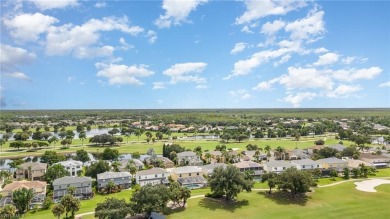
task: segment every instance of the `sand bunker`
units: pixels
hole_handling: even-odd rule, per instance
[[[390,180],[378,179],[370,179],[372,180],[367,180],[360,182],[356,182],[353,184],[357,185],[356,188],[356,189],[367,192],[377,192],[374,188],[377,186],[384,184],[390,184]]]

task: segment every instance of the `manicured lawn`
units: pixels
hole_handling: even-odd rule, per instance
[[[76,212],[76,214],[79,214],[89,212],[93,212],[96,207],[98,202],[99,203],[104,202],[105,199],[109,197],[113,197],[121,199],[124,198],[126,202],[129,202],[130,198],[131,195],[133,191],[131,190],[124,190],[120,192],[108,195],[97,195],[93,198],[89,200],[82,200],[81,202],[81,206],[80,211]],[[54,216],[51,211],[51,209],[47,210],[40,211],[36,213],[29,213],[23,218],[34,219],[45,219],[54,218]],[[62,216],[65,217],[65,214]]]
[[[168,215],[168,219],[181,218],[275,218],[390,218],[388,198],[390,197],[390,185],[377,186],[378,193],[367,193],[356,190],[353,182],[348,182],[340,185],[324,188],[318,188],[306,198],[298,198],[293,201],[288,201],[278,198],[270,198],[264,191],[254,191],[251,193],[241,193],[238,198],[238,202],[234,205],[224,203],[206,198],[188,199],[188,208],[182,211],[178,210]]]
[[[89,152],[100,152],[104,150],[104,147],[95,145],[87,146],[88,140],[84,140],[84,146],[81,146],[81,140],[75,139],[69,149],[62,149],[60,144],[57,142],[56,146],[51,146],[47,148],[42,148],[32,152],[27,152],[25,149],[17,150],[13,148],[9,148],[9,141],[2,148],[2,153],[0,153],[0,157],[7,158],[15,156],[37,156],[42,155],[46,150],[56,151],[60,153],[71,153],[77,151],[75,150],[83,149]],[[242,142],[230,142],[226,144],[227,148],[237,148],[244,151],[247,144],[257,144],[258,146],[264,148],[267,144],[274,148],[281,146],[287,149],[292,149],[296,147],[301,148],[305,148],[314,145],[314,141],[317,139],[322,139],[325,137],[319,137],[313,138],[301,138],[301,140],[297,142],[289,139],[271,139],[249,140]],[[141,153],[146,153],[149,148],[154,148],[156,153],[161,154],[163,142],[159,141],[148,144],[141,136],[140,140],[131,141],[127,142],[126,138],[124,138],[124,143],[119,146],[115,146],[114,148],[118,149],[120,153],[132,153],[137,151]],[[214,150],[216,145],[224,144],[214,140],[188,140],[184,141],[178,140],[174,142],[183,146],[183,147],[193,149],[198,146],[201,146],[203,150]],[[328,145],[337,144],[339,140],[331,139],[328,137],[325,142]],[[353,143],[344,140],[344,145],[349,145]],[[135,139],[135,136],[131,137]]]

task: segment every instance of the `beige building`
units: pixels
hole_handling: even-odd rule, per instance
[[[15,178],[20,179],[38,180],[42,180],[44,175],[46,172],[47,168],[47,164],[45,163],[24,163],[20,165],[20,167],[16,170],[15,174]]]
[[[327,170],[328,169],[333,169],[338,171],[342,171],[344,168],[348,167],[348,163],[346,161],[333,157],[329,158],[320,159],[316,161],[322,168]]]
[[[207,184],[207,180],[202,176],[208,172],[199,167],[195,166],[183,166],[185,167],[180,167],[169,170],[171,171],[171,178],[175,181],[179,182],[180,186],[187,187],[191,189],[200,188],[205,187]]]
[[[12,193],[17,190],[24,188],[31,189],[33,189],[35,195],[36,194],[42,194],[46,195],[46,187],[47,183],[43,181],[27,181],[23,180],[21,181],[15,181],[11,183],[6,185],[0,192],[1,193],[3,197],[12,197]]]

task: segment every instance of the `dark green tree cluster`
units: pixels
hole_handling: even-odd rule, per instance
[[[103,173],[110,170],[110,166],[108,162],[101,160],[99,160],[99,161],[92,164],[86,168],[85,175],[88,176],[95,178],[97,177],[97,174]]]
[[[307,171],[302,171],[292,167],[287,169],[278,175],[274,173],[267,173],[262,176],[262,182],[268,181],[267,182],[270,189],[269,192],[270,194],[272,188],[276,187],[280,190],[285,191],[290,193],[293,198],[298,194],[305,193],[310,191],[310,186],[314,185],[313,177],[311,173]]]
[[[247,175],[243,173],[236,167],[232,165],[228,165],[226,168],[220,167],[215,168],[212,175],[209,177],[208,182],[212,192],[211,196],[217,197],[220,196],[225,196],[226,200],[231,200],[236,197],[238,194],[244,190],[251,193],[251,188],[253,187],[254,183],[252,179]]]
[[[122,137],[118,137],[107,134],[102,134],[100,135],[96,135],[90,138],[89,141],[90,143],[94,143],[100,146],[104,146],[108,144],[109,145],[114,145],[118,143],[123,141],[123,139]]]

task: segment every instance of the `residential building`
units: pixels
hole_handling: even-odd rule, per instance
[[[295,167],[295,165],[287,161],[281,160],[275,160],[271,161],[264,163],[264,169],[267,173],[268,172],[280,173],[291,167]]]
[[[37,162],[35,163],[29,162],[31,163],[24,163],[19,166],[15,173],[15,178],[20,179],[38,180],[42,180],[44,175],[46,172],[47,168],[47,164],[45,163],[41,163]]]
[[[170,158],[162,157],[157,157],[157,159],[162,161],[166,169],[167,168],[173,168],[174,166],[174,162],[169,159]],[[145,164],[147,165],[151,165],[150,157],[146,158],[145,159]]]
[[[130,187],[131,185],[131,180],[132,178],[130,173],[128,172],[105,172],[103,173],[97,174],[97,185],[99,189],[106,187],[109,182],[111,181],[117,186],[121,186],[121,187],[126,189]]]
[[[160,168],[150,168],[152,169],[144,170],[140,171],[136,173],[136,183],[140,185],[140,186],[144,186],[148,184],[156,185],[159,184],[167,184],[169,183],[168,178],[170,174],[169,173],[167,170]]]
[[[348,163],[346,161],[339,159],[335,157],[329,157],[331,158],[326,158],[317,160],[317,164],[318,162],[322,168],[326,170],[330,170],[332,169],[336,170],[340,172],[345,168],[348,167]]]
[[[203,161],[201,160],[199,154],[198,156],[195,152],[189,151],[185,151],[183,152],[177,153],[177,161],[179,165],[188,166],[198,166],[203,165]]]
[[[310,157],[307,151],[308,150],[298,149],[294,149],[290,151],[288,151],[290,161],[291,160],[305,159]]]
[[[78,176],[78,173],[82,171],[83,162],[79,161],[71,160],[67,161],[64,161],[56,163],[61,165],[69,172],[70,176]]]
[[[363,165],[370,167],[375,166],[372,164],[361,160],[349,159],[344,159],[347,163],[348,168],[351,169],[355,168],[359,168],[361,164],[365,164]]]
[[[264,173],[263,166],[258,163],[251,161],[240,161],[242,162],[234,163],[233,165],[240,169],[241,172],[250,171],[254,172],[253,173],[252,175],[256,177],[259,176]]]
[[[294,165],[299,170],[312,170],[317,168],[321,168],[320,164],[313,160],[309,159],[304,159],[300,160],[293,160],[289,162]]]
[[[88,199],[92,197],[93,196],[92,187],[92,178],[90,177],[72,177],[68,176],[60,178],[54,180],[53,183],[53,201],[57,204],[60,199],[68,193],[68,188],[72,186],[75,188],[75,192],[74,192],[73,196],[82,199]]]
[[[209,176],[212,175],[215,168],[220,167],[226,168],[227,164],[223,163],[215,163],[211,164],[200,166],[202,169],[204,174]]]
[[[337,145],[333,145],[327,146],[338,151],[339,152],[341,152],[345,150],[346,148],[346,146],[339,144],[335,144]]]
[[[30,208],[36,205],[41,205],[43,202],[46,196],[46,189],[47,183],[43,181],[27,181],[24,180],[20,181],[15,181],[9,184],[5,185],[5,186],[0,192],[2,196],[1,200],[0,201],[0,207],[4,207],[7,204],[12,204],[12,195],[14,191],[24,188],[33,190],[33,197],[30,203]]]
[[[131,159],[129,160],[123,160],[117,161],[120,163],[119,170],[122,171],[129,171],[126,168],[126,167],[131,160],[133,163],[136,167],[138,171],[143,169],[144,167],[144,166],[143,162],[138,159]]]
[[[189,189],[200,188],[204,187],[207,185],[207,181],[203,176],[204,172],[202,168],[201,167],[193,166],[182,166],[184,167],[179,167],[172,169],[171,170],[171,175],[172,179],[178,182],[181,186],[191,188]]]
[[[360,160],[365,161],[369,163],[378,168],[383,168],[390,167],[390,157],[382,155],[375,155],[368,153],[362,153],[360,156]]]

